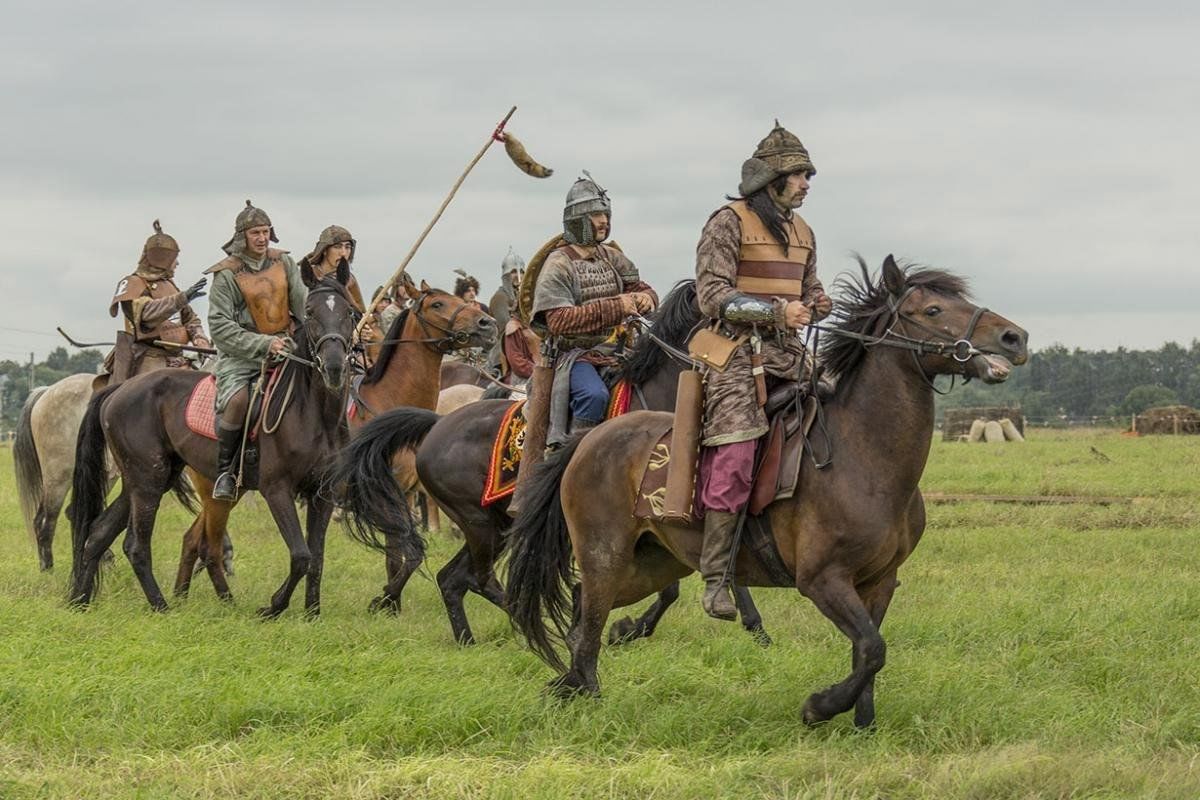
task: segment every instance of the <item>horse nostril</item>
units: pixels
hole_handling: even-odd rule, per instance
[[[1023,338],[1017,331],[1010,329],[1004,332],[1000,338],[1005,347],[1013,351],[1019,351],[1023,349]]]

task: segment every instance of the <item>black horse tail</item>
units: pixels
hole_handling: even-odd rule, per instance
[[[572,616],[573,554],[560,494],[562,477],[582,437],[576,437],[536,466],[523,489],[521,509],[506,537],[509,559],[505,583],[508,609],[512,623],[535,653],[553,667],[565,671],[565,666],[556,649],[555,642],[564,641]],[[547,624],[547,617],[554,629]]]
[[[71,526],[73,558],[71,584],[74,588],[84,569],[84,549],[92,524],[103,513],[108,488],[106,462],[106,441],[102,425],[101,414],[103,403],[120,385],[105,388],[93,396],[89,403],[78,433],[72,487],[72,501],[68,509],[68,515]]]
[[[386,539],[380,539],[378,532],[382,531],[386,537],[395,537],[400,548],[399,555],[407,561],[412,559],[418,562],[424,558],[425,543],[418,530],[406,499],[393,474],[392,463],[396,452],[402,449],[415,450],[439,419],[437,414],[426,409],[400,408],[382,414],[373,419],[355,434],[328,476],[329,483],[338,489],[340,505],[344,509],[346,529],[351,537],[371,548],[385,551],[389,548]]]
[[[46,513],[42,471],[33,436],[31,417],[33,409],[38,399],[46,392],[48,387],[39,387],[29,394],[22,409],[13,446],[13,456],[20,509],[28,529],[36,536],[39,518]]]

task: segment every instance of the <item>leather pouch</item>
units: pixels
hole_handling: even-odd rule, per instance
[[[745,335],[731,339],[723,334],[714,326],[702,328],[696,332],[688,342],[688,353],[694,359],[719,372],[723,372],[727,367],[735,351],[745,343],[749,337]]]

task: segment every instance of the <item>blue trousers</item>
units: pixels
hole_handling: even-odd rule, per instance
[[[570,409],[572,417],[581,421],[597,423],[603,421],[609,399],[609,392],[593,364],[577,362],[571,367],[570,378]]]

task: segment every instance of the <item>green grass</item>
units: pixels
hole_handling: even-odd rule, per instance
[[[800,725],[800,709],[808,693],[844,676],[850,667],[847,642],[795,592],[761,590],[755,593],[776,646],[761,650],[739,628],[702,617],[694,578],[652,640],[601,653],[602,700],[558,704],[540,693],[551,672],[516,642],[502,614],[477,597],[467,600],[479,646],[454,647],[438,593],[429,579],[413,579],[401,618],[368,616],[364,607],[383,581],[381,559],[331,532],[321,621],[304,622],[296,607],[276,623],[252,618],[283,575],[286,553],[261,502],[237,509],[231,524],[237,549],[236,604],[219,604],[204,577],[167,615],[152,615],[122,556],[112,569],[97,603],[86,613],[67,611],[62,602],[69,562],[69,532],[60,524],[56,573],[42,574],[19,518],[7,450],[0,471],[0,797],[574,798],[609,797],[952,798],[1194,798],[1200,795],[1200,694],[1197,623],[1200,618],[1200,524],[1193,487],[1200,470],[1200,442],[1181,438],[1125,439],[1111,433],[1034,433],[1025,445],[934,444],[925,488],[953,493],[1130,495],[1144,499],[1127,505],[1050,507],[971,503],[931,506],[927,536],[901,573],[902,584],[884,628],[889,660],[877,682],[878,729],[859,733],[846,715],[816,730]],[[154,551],[160,581],[169,586],[186,517],[171,500],[161,515]],[[456,545],[435,536],[430,562],[439,568]]]

